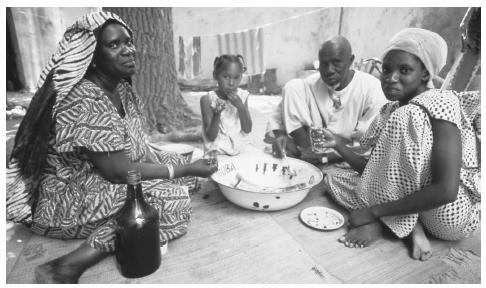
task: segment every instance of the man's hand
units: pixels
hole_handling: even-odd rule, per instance
[[[300,158],[300,159],[312,164],[317,165],[322,164],[322,156],[324,155],[317,154],[313,152],[311,147],[303,148],[298,147],[301,153]]]
[[[272,154],[276,157],[281,159],[282,158],[286,155],[286,151],[285,151],[287,143],[287,136],[285,135],[279,135],[272,144]]]

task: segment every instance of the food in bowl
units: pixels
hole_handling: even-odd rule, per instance
[[[301,202],[307,195],[312,187],[320,183],[323,177],[322,172],[316,167],[304,161],[297,159],[288,157],[286,161],[275,158],[269,155],[262,154],[257,156],[241,155],[228,158],[220,162],[218,171],[210,177],[217,183],[221,191],[228,200],[241,207],[253,210],[272,211],[285,209],[293,206]],[[294,170],[295,174],[289,172]]]

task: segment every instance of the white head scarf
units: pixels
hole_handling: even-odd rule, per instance
[[[433,81],[432,83],[433,78],[437,76],[441,69],[445,66],[447,59],[447,45],[444,39],[437,33],[427,30],[419,28],[406,28],[394,35],[386,48],[382,58],[384,58],[389,51],[394,50],[401,50],[417,56],[422,62],[430,75],[430,78],[427,84],[427,88],[434,88]]]

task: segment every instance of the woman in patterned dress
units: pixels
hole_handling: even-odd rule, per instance
[[[327,131],[329,146],[335,148],[357,172],[336,171],[326,176],[325,183],[330,194],[338,203],[351,211],[349,219],[350,229],[340,240],[348,247],[366,247],[380,237],[384,224],[399,238],[408,236],[412,238],[412,255],[414,259],[426,260],[431,256],[430,245],[424,233],[423,227],[435,237],[447,240],[456,240],[467,237],[479,227],[480,213],[480,179],[479,148],[475,132],[480,120],[479,93],[459,93],[434,89],[432,80],[446,63],[447,45],[439,34],[423,29],[409,28],[403,30],[394,36],[384,54],[381,79],[382,89],[390,102],[383,107],[361,141],[361,146],[373,148],[369,162],[351,152],[339,137]]]
[[[143,110],[141,100],[133,91],[130,79],[135,70],[135,48],[133,44],[132,32],[118,16],[108,12],[91,13],[80,19],[66,31],[57,51],[42,73],[38,91],[34,97],[31,106],[17,134],[10,167],[17,167],[23,179],[38,180],[38,196],[31,223],[31,231],[45,236],[65,239],[88,238],[81,246],[72,252],[36,268],[36,280],[41,283],[76,283],[84,271],[114,251],[114,216],[124,203],[126,196],[126,175],[129,170],[137,170],[141,172],[146,200],[160,212],[160,236],[162,243],[180,236],[186,232],[191,213],[189,189],[194,188],[195,178],[190,176],[207,177],[218,168],[210,166],[204,159],[190,164],[183,162],[183,158],[172,154],[152,151],[146,144],[143,132]],[[15,189],[13,183],[8,189]]]

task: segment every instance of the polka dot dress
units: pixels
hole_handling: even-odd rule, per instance
[[[432,178],[431,167],[431,157],[433,142],[432,128],[430,118],[441,119],[455,124],[461,132],[462,144],[462,165],[460,175],[460,185],[456,201],[419,214],[383,217],[380,219],[399,237],[404,237],[410,234],[419,218],[430,233],[441,239],[454,240],[466,237],[480,226],[480,171],[478,138],[473,125],[480,118],[478,101],[479,94],[458,95],[451,91],[444,91],[432,89],[414,98],[409,105],[399,107],[397,102],[387,103],[381,110],[361,141],[361,146],[373,149],[368,163],[361,176],[354,172],[335,170],[326,176],[325,183],[331,196],[340,204],[351,210],[397,200],[420,191],[431,183]]]

